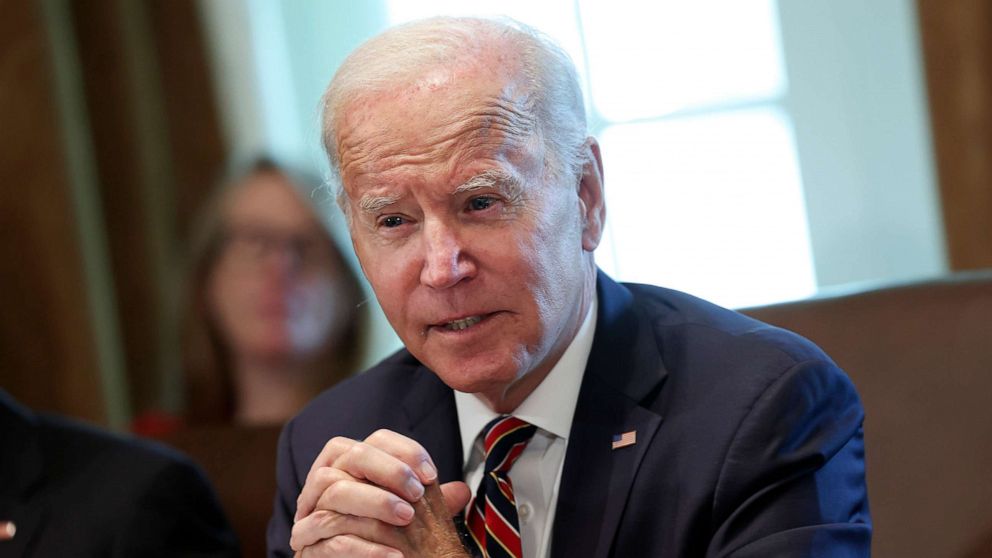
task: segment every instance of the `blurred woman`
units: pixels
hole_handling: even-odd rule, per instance
[[[183,364],[186,382],[186,424],[233,422],[244,424],[271,424],[284,422],[320,391],[352,373],[359,363],[363,322],[360,310],[363,295],[357,279],[342,255],[308,197],[316,186],[267,160],[260,160],[226,185],[211,204],[194,241],[187,309],[183,326]]]

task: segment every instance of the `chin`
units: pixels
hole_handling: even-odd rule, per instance
[[[495,391],[501,391],[513,383],[523,375],[515,364],[504,363],[494,366],[483,366],[476,363],[459,363],[446,366],[439,366],[438,368],[428,367],[435,372],[442,381],[454,390],[469,393],[491,393]],[[465,373],[468,369],[472,373]]]
[[[294,349],[288,339],[269,339],[261,340],[255,344],[253,353],[265,360],[272,361],[281,361],[293,355]]]

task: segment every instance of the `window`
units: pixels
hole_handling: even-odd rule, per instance
[[[583,80],[591,133],[602,142],[606,178],[607,230],[596,258],[601,267],[619,280],[658,284],[683,290],[733,308],[804,297],[815,293],[816,285],[798,161],[790,117],[785,107],[787,87],[774,0],[662,0],[632,4],[586,0],[472,2],[391,0],[387,5],[391,25],[433,15],[508,15],[552,35],[571,55]]]

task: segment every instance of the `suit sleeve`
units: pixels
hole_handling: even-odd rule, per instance
[[[864,473],[863,410],[855,389],[846,375],[831,362],[809,361],[795,365],[765,389],[740,424],[727,452],[714,497],[713,512],[717,527],[707,552],[708,558],[807,557],[869,557],[871,532]]]
[[[171,459],[150,477],[144,488],[137,497],[131,514],[114,547],[113,556],[122,558],[136,556],[156,558],[177,556],[207,558],[235,557],[240,555],[236,536],[231,529],[210,485],[198,468],[186,461]]]
[[[294,554],[289,544],[293,523],[293,518],[296,512],[296,502],[302,486],[297,477],[295,469],[295,462],[291,445],[292,431],[294,423],[291,419],[286,425],[280,435],[278,446],[276,469],[277,491],[274,498],[273,513],[270,519],[267,531],[267,539],[268,557],[273,558],[291,558]]]

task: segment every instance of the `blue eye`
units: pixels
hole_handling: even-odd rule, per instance
[[[387,216],[380,221],[383,227],[390,228],[394,228],[399,226],[403,224],[404,222],[403,218],[398,216]]]
[[[495,198],[486,196],[482,196],[473,198],[469,202],[469,206],[471,210],[476,211],[481,211],[489,208],[496,202]]]

